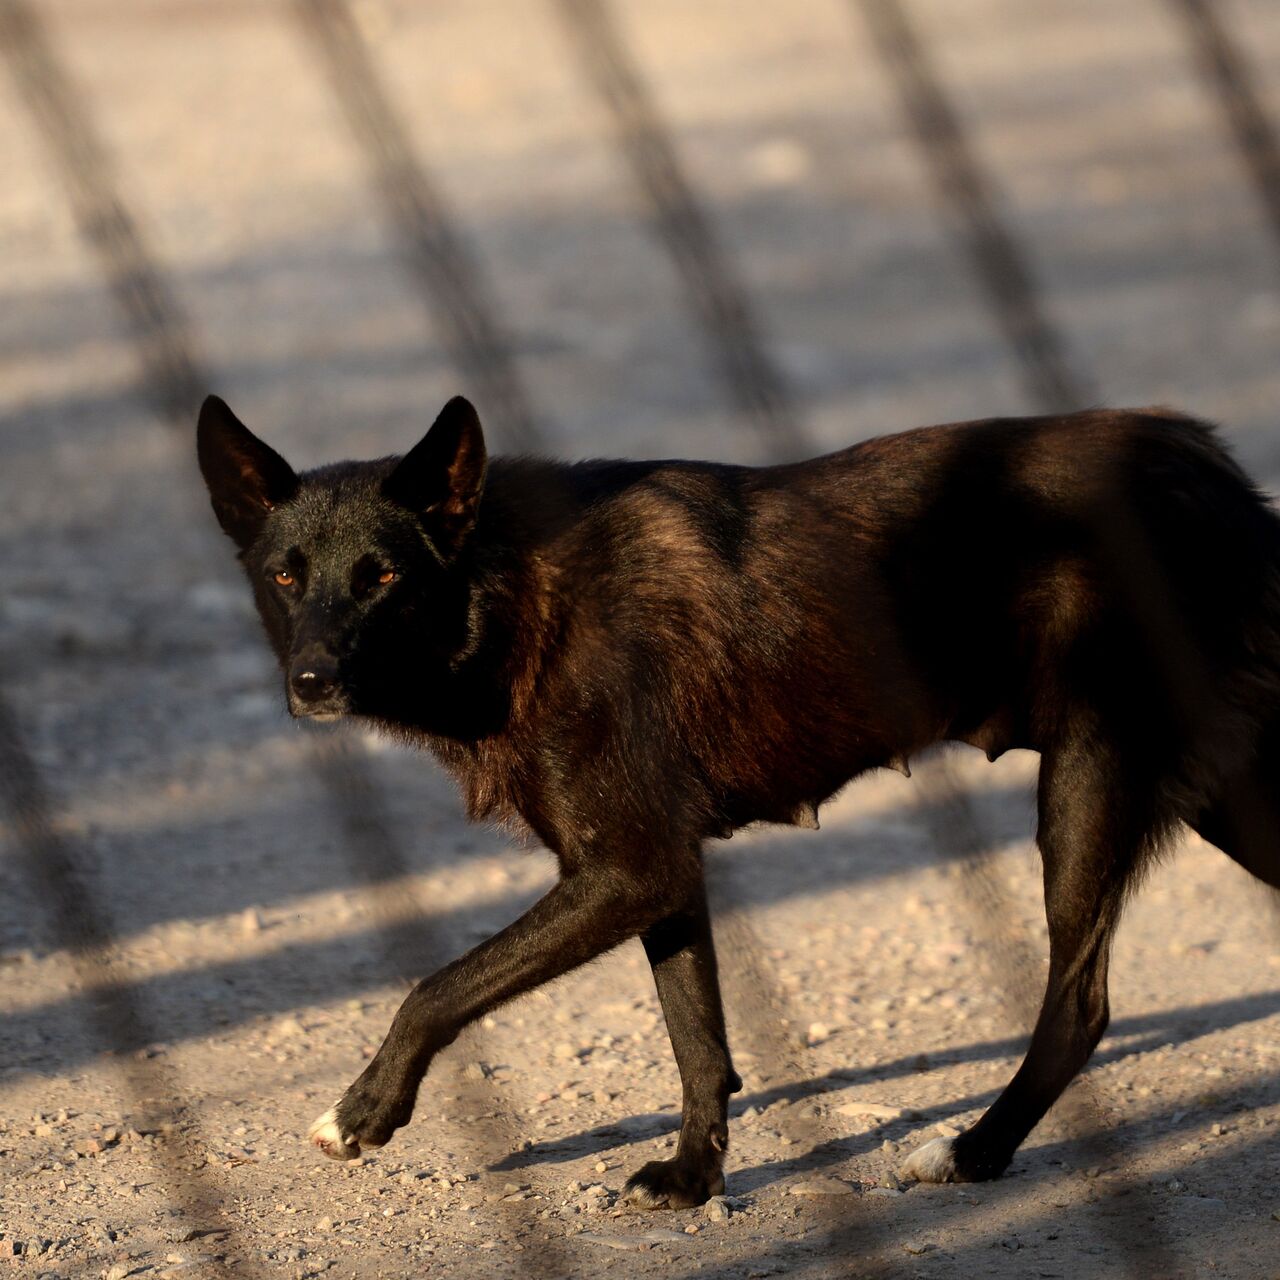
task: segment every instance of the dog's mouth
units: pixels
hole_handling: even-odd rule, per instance
[[[292,694],[288,697],[288,709],[291,716],[296,719],[322,723],[333,722],[351,713],[351,708],[347,699],[340,695],[318,700],[307,700]]]

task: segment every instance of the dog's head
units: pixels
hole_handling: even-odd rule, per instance
[[[234,540],[254,589],[259,611],[284,672],[289,710],[294,716],[327,719],[346,714],[384,715],[404,693],[393,686],[411,672],[447,671],[473,643],[467,555],[484,487],[487,456],[480,423],[472,405],[460,397],[450,400],[423,439],[404,458],[335,465],[300,474],[240,422],[221,399],[210,396],[201,409],[197,433],[199,463],[221,528]]]

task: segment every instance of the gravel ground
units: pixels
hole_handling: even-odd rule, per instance
[[[857,782],[823,813],[820,833],[757,830],[708,851],[732,1032],[745,1091],[734,1102],[727,1199],[708,1210],[628,1214],[616,1201],[627,1172],[674,1143],[680,1091],[648,970],[635,944],[484,1021],[432,1068],[414,1123],[383,1151],[344,1167],[320,1159],[304,1132],[373,1050],[414,974],[407,953],[454,954],[510,919],[550,883],[550,858],[464,821],[453,788],[428,760],[352,735],[345,748],[366,771],[409,873],[371,885],[319,761],[335,742],[290,724],[243,586],[197,487],[190,437],[167,430],[145,408],[132,347],[18,95],[0,79],[0,251],[0,675],[52,798],[56,826],[116,943],[106,963],[146,1015],[146,1036],[104,1055],[91,1016],[103,1002],[79,956],[48,934],[49,906],[0,832],[0,1256],[28,1275],[523,1275],[1280,1276],[1280,918],[1273,899],[1213,849],[1191,838],[1159,867],[1127,913],[1114,960],[1113,1025],[1092,1067],[994,1185],[903,1186],[894,1172],[912,1146],[978,1116],[1018,1064],[1045,950],[1031,805],[1035,758],[1015,754],[990,767],[976,752]],[[53,0],[41,7],[225,397],[297,464],[405,449],[459,382],[398,259],[323,77],[285,9],[251,3]],[[1169,402],[1221,421],[1240,455],[1267,485],[1280,480],[1280,253],[1169,5],[910,0],[943,79],[1001,189],[1071,353],[1108,403]],[[927,421],[1028,410],[1016,368],[953,241],[856,9],[809,0],[778,6],[619,4],[620,23],[752,297],[816,449]],[[424,157],[480,258],[550,443],[563,454],[692,454],[753,461],[763,448],[729,408],[685,299],[550,5],[362,4],[358,17]],[[1262,0],[1220,5],[1280,122],[1280,9]],[[947,839],[946,775],[961,780],[988,857],[976,879]]]

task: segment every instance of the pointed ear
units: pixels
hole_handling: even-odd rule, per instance
[[[426,435],[398,464],[382,485],[384,495],[417,515],[441,551],[447,554],[457,550],[474,525],[485,479],[487,457],[481,424],[473,405],[460,395],[449,400]]]
[[[255,436],[238,420],[224,401],[212,394],[204,401],[199,416],[197,432],[197,451],[200,468],[209,491],[214,511],[224,531],[244,550],[253,543],[271,510],[295,495],[298,483],[297,476],[283,458]]]

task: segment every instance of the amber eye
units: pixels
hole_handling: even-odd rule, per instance
[[[379,584],[384,585],[388,585],[397,579],[398,575],[394,570],[386,570],[379,574],[378,579]]]
[[[273,575],[273,579],[276,584],[282,587],[288,587],[293,585],[295,581],[294,575],[287,571],[279,571]]]

